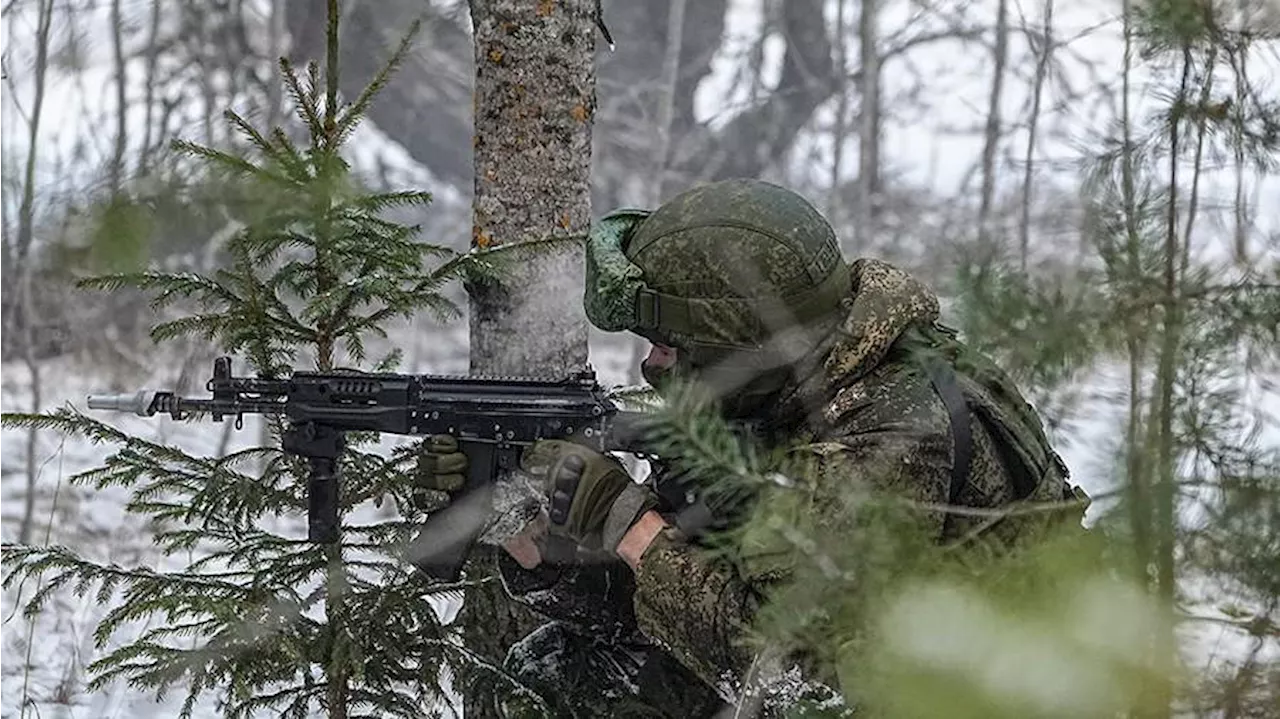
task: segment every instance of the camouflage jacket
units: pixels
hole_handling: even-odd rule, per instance
[[[1039,420],[1001,372],[983,358],[970,355],[937,322],[939,309],[936,295],[904,272],[876,260],[854,262],[846,319],[827,343],[821,368],[792,388],[775,409],[779,416],[794,416],[793,433],[813,451],[817,469],[818,493],[833,496],[843,483],[861,483],[923,503],[942,505],[949,503],[954,445],[949,410],[910,350],[927,346],[949,359],[971,408],[985,408],[1034,475],[1035,485],[1028,501],[1061,500],[1067,472],[1045,441]],[[742,677],[762,671],[759,659],[745,641],[754,615],[768,596],[770,584],[786,580],[794,548],[762,547],[733,563],[715,559],[673,527],[660,535],[643,555],[632,583],[603,582],[612,596],[606,603],[560,591],[573,582],[545,582],[528,595],[541,610],[563,617],[567,607],[578,607],[575,619],[606,623],[624,633],[633,619],[645,636],[669,652],[730,703],[742,701]],[[996,508],[1016,500],[1015,484],[993,440],[992,425],[971,411],[970,469],[957,503],[970,507]],[[1030,532],[1031,521],[1010,517],[988,526],[990,519],[927,511],[927,530],[940,542],[981,530],[1011,541]],[[844,522],[839,502],[807,504],[805,520],[838,527]],[[615,608],[610,616],[601,613],[606,605]],[[818,682],[833,679],[822,671]]]

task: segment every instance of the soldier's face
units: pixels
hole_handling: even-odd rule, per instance
[[[656,389],[660,389],[664,379],[669,376],[677,361],[677,349],[661,344],[653,343],[648,355],[642,362],[641,373],[647,382]]]
[[[652,344],[650,352],[644,361],[644,363],[657,368],[664,369],[675,365],[678,351],[674,348],[660,344]]]

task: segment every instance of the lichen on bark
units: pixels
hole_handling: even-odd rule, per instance
[[[590,220],[591,127],[596,104],[594,65],[594,0],[471,0],[475,65],[473,248],[488,250],[524,243],[557,240],[504,264],[499,280],[470,284],[470,367],[472,374],[562,376],[587,365],[587,329],[583,307],[583,243],[570,241],[586,234]],[[498,580],[468,590],[459,619],[467,648],[500,665],[508,648],[537,624],[536,616],[507,597]],[[493,678],[464,670],[461,683],[465,717],[496,717],[493,698],[503,690]],[[476,547],[465,571],[470,579],[479,579],[496,573],[494,548]]]
[[[594,4],[592,0],[561,0],[535,3],[524,0],[472,0],[475,59],[475,169],[473,211],[473,245],[492,249],[517,243],[583,236],[590,222],[591,121],[595,110],[594,41]],[[587,364],[587,331],[582,306],[582,246],[577,242],[550,244],[526,260],[514,263],[499,282],[471,285],[471,368],[473,373],[563,375]]]

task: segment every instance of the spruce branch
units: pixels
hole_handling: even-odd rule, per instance
[[[293,187],[293,182],[288,178],[254,164],[244,159],[228,153],[188,141],[176,139],[171,142],[171,149],[178,153],[204,160],[219,169],[229,172],[233,175],[264,181],[269,184],[284,187]]]
[[[307,68],[310,83],[305,87],[292,63],[286,57],[282,57],[278,60],[284,85],[292,100],[295,107],[295,111],[312,137],[314,150],[314,139],[324,134],[324,127],[317,108],[318,102],[311,90],[315,87],[315,63],[308,63]]]

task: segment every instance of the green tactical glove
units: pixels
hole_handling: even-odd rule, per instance
[[[616,459],[569,441],[559,440],[543,440],[530,449],[536,459],[547,459],[546,484],[549,496],[548,514],[550,534],[570,538],[583,548],[613,553],[626,532],[644,512],[656,506],[656,498],[644,485],[635,483]]]
[[[461,490],[466,480],[468,461],[466,455],[461,452],[456,438],[447,434],[429,436],[423,443],[418,456],[417,469],[414,478],[413,497],[414,505],[424,510],[439,505],[440,501],[433,501],[433,493],[453,493]]]

